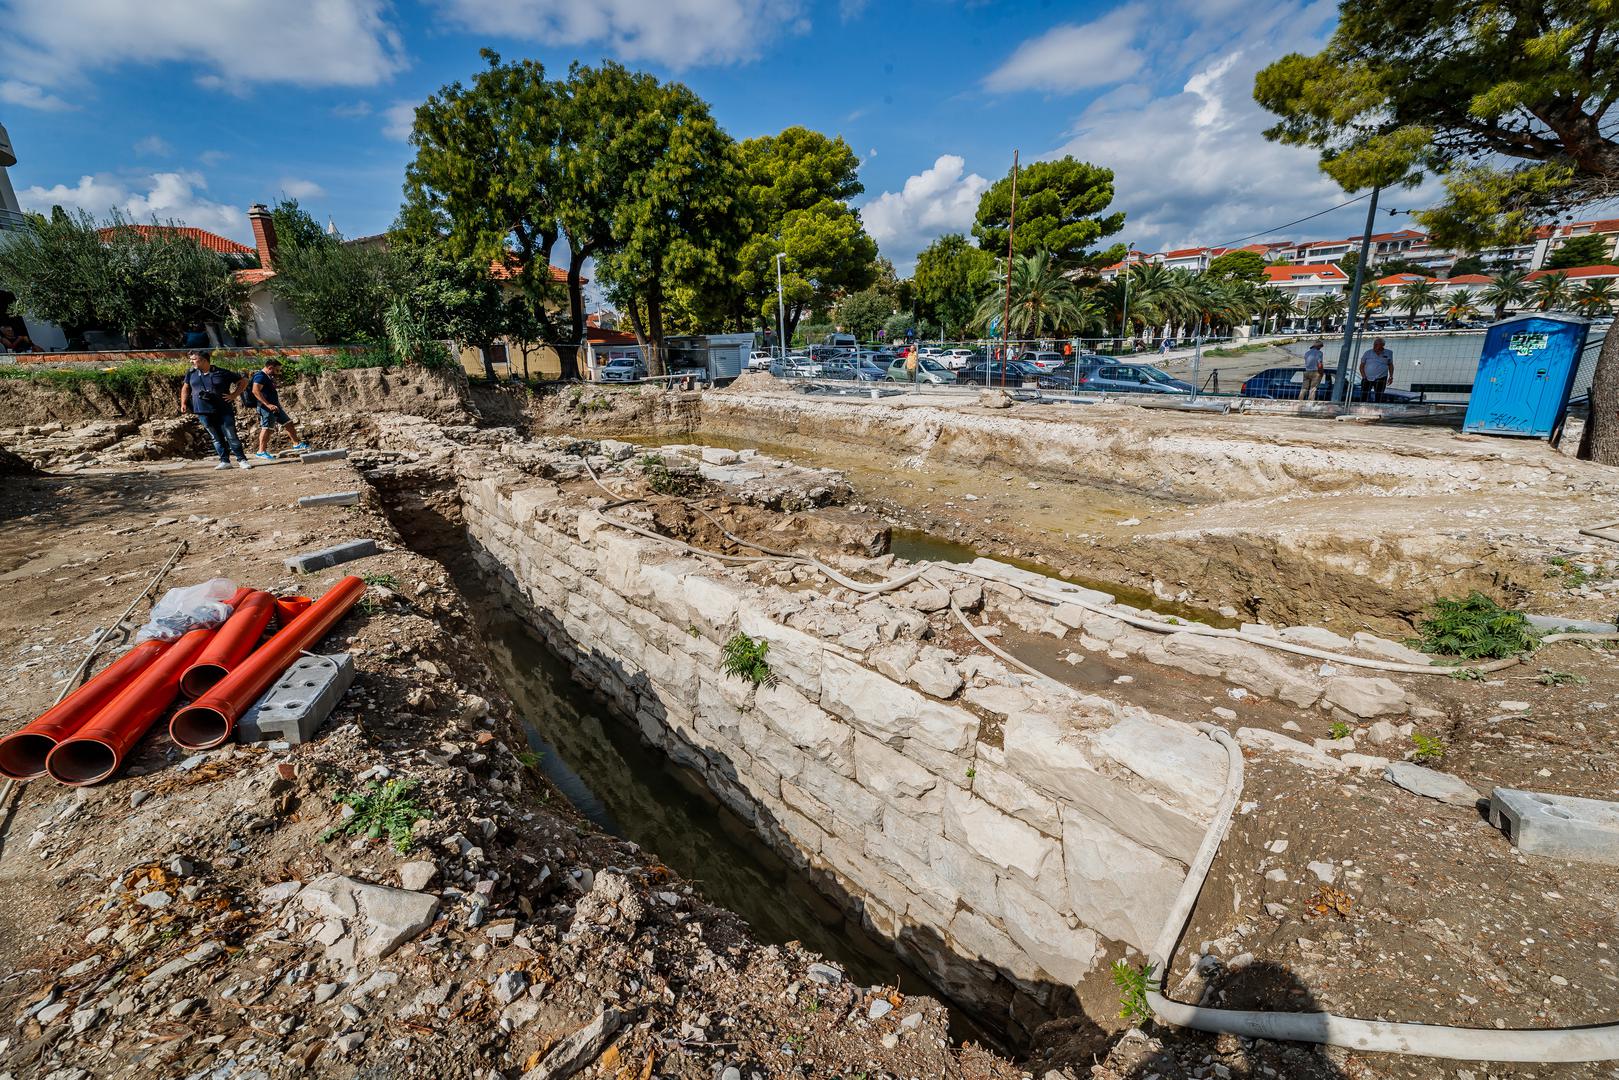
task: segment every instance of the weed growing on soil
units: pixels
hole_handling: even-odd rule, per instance
[[[1111,972],[1112,981],[1119,991],[1120,1009],[1119,1016],[1137,1023],[1151,1019],[1152,1014],[1146,998],[1147,990],[1155,965],[1146,963],[1138,967],[1120,958],[1113,964]]]
[[[367,616],[373,616],[385,610],[383,603],[379,600],[368,595],[361,598],[358,604],[361,611]]]
[[[1425,764],[1440,761],[1445,755],[1447,748],[1443,741],[1437,737],[1414,732],[1411,736],[1414,749],[1410,756],[1413,761]]]
[[[694,493],[701,486],[698,478],[688,474],[671,471],[661,457],[649,453],[639,460],[646,474],[648,485],[655,493],[673,496],[682,496]]]
[[[1456,668],[1447,673],[1451,679],[1459,681],[1482,681],[1484,677],[1482,672],[1472,668]]]
[[[1558,671],[1544,667],[1536,680],[1544,686],[1586,685],[1589,680],[1584,676],[1574,673]]]
[[[1592,580],[1593,575],[1577,564],[1564,557],[1559,556],[1548,559],[1552,569],[1548,571],[1548,575],[1562,577],[1564,586],[1571,589],[1577,589]]]
[[[756,641],[746,634],[739,631],[727,640],[723,648],[721,667],[724,672],[758,685],[767,682],[772,672],[766,659],[769,647],[768,642]]]
[[[403,854],[409,850],[413,839],[412,828],[416,821],[432,817],[430,810],[411,801],[408,796],[418,785],[418,781],[395,779],[379,784],[373,780],[363,792],[342,794],[335,800],[336,804],[350,806],[355,812],[347,821],[326,830],[320,835],[323,843],[344,835],[364,835],[370,839],[380,839],[386,834],[397,853]]]
[[[530,749],[515,752],[514,756],[518,762],[528,769],[533,770],[538,769],[541,761],[541,755],[537,752]]]
[[[1475,591],[1464,599],[1440,599],[1434,602],[1431,616],[1419,623],[1420,647],[1424,652],[1458,656],[1464,659],[1504,658],[1534,649],[1539,637],[1522,613],[1503,608],[1482,593]]]
[[[398,581],[394,575],[386,573],[374,573],[362,575],[362,580],[369,586],[377,586],[397,589]]]
[[[65,388],[71,388],[92,385],[118,395],[131,396],[139,392],[154,377],[171,378],[184,375],[189,368],[185,363],[154,363],[133,361],[106,368],[63,369],[47,368],[32,370],[18,366],[0,367],[0,377],[27,380]]]
[[[1352,734],[1352,730],[1349,724],[1343,721],[1334,721],[1329,728],[1329,736],[1335,740],[1340,740],[1348,737]]]

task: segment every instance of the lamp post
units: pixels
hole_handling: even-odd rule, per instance
[[[1120,331],[1121,335],[1119,349],[1122,354],[1128,321],[1129,277],[1133,252],[1133,241],[1127,245],[1127,251],[1121,274],[1123,281],[1123,296]]]
[[[781,350],[781,357],[784,373],[787,354],[787,344],[785,336],[784,297],[783,289],[782,268],[783,260],[787,257],[786,252],[780,252],[775,255],[775,262],[778,281],[778,343]]]

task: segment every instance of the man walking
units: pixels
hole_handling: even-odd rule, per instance
[[[1323,340],[1317,339],[1304,353],[1304,369],[1300,400],[1316,400],[1320,383],[1323,377],[1324,356],[1323,351]]]
[[[216,470],[229,468],[232,452],[238,457],[240,468],[247,469],[250,465],[236,430],[235,402],[243,390],[243,380],[236,374],[225,369],[212,367],[209,352],[195,351],[190,354],[191,370],[187,372],[180,390],[180,412],[195,414],[209,434],[219,458]]]
[[[1386,348],[1384,338],[1374,338],[1373,347],[1362,355],[1358,369],[1362,380],[1362,391],[1364,400],[1370,402],[1381,402],[1383,392],[1394,375],[1392,351]]]
[[[268,452],[269,437],[277,426],[283,427],[294,444],[291,449],[295,451],[309,450],[309,445],[299,437],[296,427],[280,404],[276,380],[280,373],[282,365],[278,358],[272,356],[266,359],[261,369],[253,374],[250,384],[253,402],[257,409],[259,426],[257,458],[274,460],[276,456]]]

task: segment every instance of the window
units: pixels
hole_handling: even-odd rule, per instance
[[[1105,367],[1098,370],[1096,378],[1105,379],[1118,380],[1127,377],[1123,374],[1127,369],[1115,367]]]

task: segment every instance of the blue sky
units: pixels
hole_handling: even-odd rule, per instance
[[[409,108],[442,85],[476,71],[480,46],[538,59],[559,76],[570,62],[611,58],[693,86],[732,135],[741,139],[798,124],[845,137],[863,159],[861,208],[868,228],[904,273],[931,237],[969,227],[979,192],[1008,169],[1014,147],[1028,160],[1068,153],[1116,169],[1127,238],[1148,249],[1225,241],[1330,206],[1344,197],[1316,169],[1313,154],[1264,142],[1265,115],[1251,102],[1252,72],[1284,52],[1319,48],[1335,18],[1332,0],[1134,0],[1126,4],[926,0],[148,0],[0,0],[0,33],[10,37],[0,81],[0,115],[20,157],[10,176],[25,207],[79,206],[101,215],[116,205],[140,218],[173,218],[248,241],[245,206],[289,194],[352,237],[386,229],[399,203]],[[1280,235],[1343,236],[1359,230],[1356,208]]]

